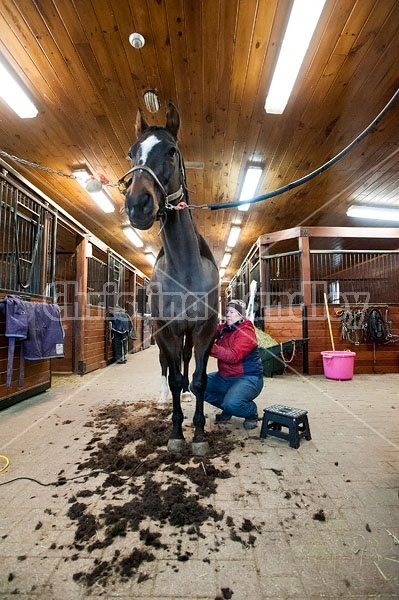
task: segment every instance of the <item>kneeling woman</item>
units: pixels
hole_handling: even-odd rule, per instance
[[[263,372],[254,325],[250,320],[245,318],[245,303],[240,300],[232,300],[227,304],[226,313],[226,323],[218,326],[216,339],[210,354],[218,360],[218,371],[208,374],[208,380],[204,400],[221,409],[221,413],[216,415],[216,422],[221,423],[229,421],[232,416],[244,418],[244,429],[252,429],[256,427],[258,418],[257,406],[254,400],[260,393],[263,387]]]

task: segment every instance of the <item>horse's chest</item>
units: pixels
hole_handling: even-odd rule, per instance
[[[171,319],[191,320],[208,319],[214,304],[213,294],[213,286],[207,280],[196,277],[188,278],[183,281],[175,277],[168,276],[161,278],[159,277],[150,283],[148,290],[149,300],[152,316],[167,321]]]

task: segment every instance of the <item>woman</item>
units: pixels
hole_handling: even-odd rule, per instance
[[[218,326],[216,339],[210,354],[218,360],[218,371],[208,374],[207,386],[204,399],[209,403],[222,409],[222,413],[216,415],[216,422],[224,423],[230,420],[232,416],[244,418],[243,428],[250,430],[256,427],[258,418],[257,406],[254,400],[260,393],[263,387],[263,368],[259,354],[257,340],[254,325],[250,320],[245,318],[245,303],[240,300],[232,300],[226,306],[226,323]]]

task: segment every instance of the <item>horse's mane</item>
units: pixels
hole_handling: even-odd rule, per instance
[[[212,252],[211,251],[207,243],[204,238],[200,235],[198,231],[196,229],[197,238],[198,236],[200,252],[201,256],[208,258],[217,268],[217,265]]]

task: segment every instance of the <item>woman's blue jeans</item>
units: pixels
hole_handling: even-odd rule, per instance
[[[245,376],[226,378],[222,377],[218,372],[208,373],[207,385],[204,397],[205,401],[223,410],[223,412],[229,415],[245,418],[250,417],[257,414],[257,406],[254,400],[260,393],[263,387],[263,376]]]

